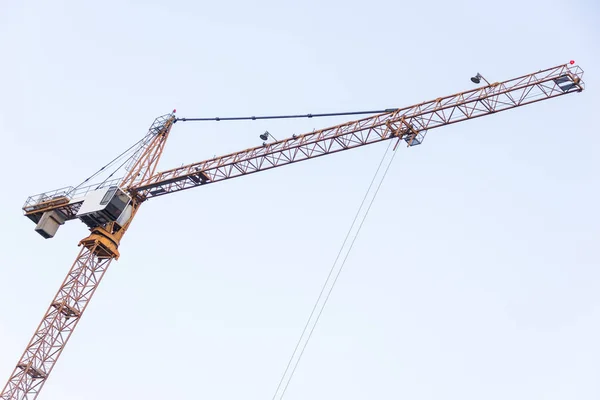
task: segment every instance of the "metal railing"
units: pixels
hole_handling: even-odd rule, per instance
[[[66,187],[34,195],[28,197],[23,207],[26,212],[34,210],[43,204],[45,205],[52,202],[63,202],[67,203],[75,199],[86,196],[91,191],[110,186],[118,185],[122,178],[116,178],[101,183],[97,183],[86,186],[75,188],[71,186]]]

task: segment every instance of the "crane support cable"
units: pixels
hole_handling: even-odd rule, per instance
[[[107,171],[108,168],[124,157],[127,157],[125,159],[112,173],[96,186],[96,189],[98,189],[107,182],[119,171],[124,167],[128,171],[132,168],[137,159],[138,156],[150,142],[164,127],[165,117],[171,117],[172,114],[168,115],[164,115],[155,119],[153,123],[150,127],[147,134],[97,171],[71,190],[73,192],[88,182],[93,178],[102,173]],[[130,166],[126,166],[129,162]]]
[[[392,151],[391,157],[388,156],[392,142],[390,141],[358,209],[337,255],[304,327],[299,339],[282,375],[272,399],[273,400],[282,399],[290,383],[328,301],[335,285],[343,269],[356,240],[379,191],[393,161],[396,151]],[[382,166],[387,162],[382,174],[380,174]],[[350,241],[349,246],[345,246]],[[341,259],[341,263],[337,262]]]
[[[344,116],[356,115],[377,114],[393,112],[397,110],[397,108],[392,108],[381,110],[361,111],[342,112],[334,113],[306,114],[274,115],[276,116],[257,116],[235,117],[220,117],[198,118],[177,118],[176,121],[229,121],[252,120],[265,120],[282,119],[305,118],[327,117]]]
[[[108,168],[141,144],[146,138],[147,138],[148,134],[120,154],[114,158],[108,163],[106,164],[93,174],[87,178],[77,186],[73,188],[73,191],[77,189],[104,171],[108,169]],[[125,165],[127,161],[128,161],[135,155],[133,154],[127,158],[123,164],[122,164],[105,179],[100,185],[105,182],[112,177],[115,173],[117,171]]]

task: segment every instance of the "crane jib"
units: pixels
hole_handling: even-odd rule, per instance
[[[393,138],[404,139],[409,146],[421,144],[428,130],[507,110],[551,98],[583,90],[582,71],[577,67],[563,65],[507,81],[441,98],[329,128],[293,137],[223,156],[159,173],[131,189],[145,198],[160,196],[170,193],[264,170]]]

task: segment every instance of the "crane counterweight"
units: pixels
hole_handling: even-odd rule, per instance
[[[35,228],[35,231],[45,238],[52,238],[56,233],[59,227],[65,223],[66,217],[61,211],[57,210],[51,210],[43,213],[40,219]]]

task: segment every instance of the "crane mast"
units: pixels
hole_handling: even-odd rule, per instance
[[[308,133],[215,158],[156,173],[157,167],[173,124],[179,120],[171,113],[156,119],[132,160],[128,171],[122,179],[85,187],[70,187],[29,197],[23,208],[25,216],[37,224],[36,231],[46,238],[52,238],[59,227],[68,220],[79,219],[89,227],[91,234],[79,242],[80,252],[0,394],[0,400],[34,400],[39,394],[111,262],[119,257],[119,244],[142,203],[151,198],[270,169],[391,139],[404,140],[409,147],[421,144],[428,130],[488,115],[544,100],[584,90],[581,67],[564,64],[502,82],[497,82],[478,88]]]
[[[127,217],[123,222],[111,221],[103,226],[98,226],[91,229],[91,233],[78,244],[82,247],[68,274],[50,305],[14,370],[0,397],[4,400],[23,399],[35,399],[39,393],[51,372],[111,262],[119,257],[118,245],[142,203],[141,199],[133,197],[128,205]],[[154,132],[149,133],[153,136],[127,175],[121,181],[121,186],[130,185],[141,177],[147,177],[154,173],[175,118],[171,115],[157,119],[152,127],[161,126]]]

